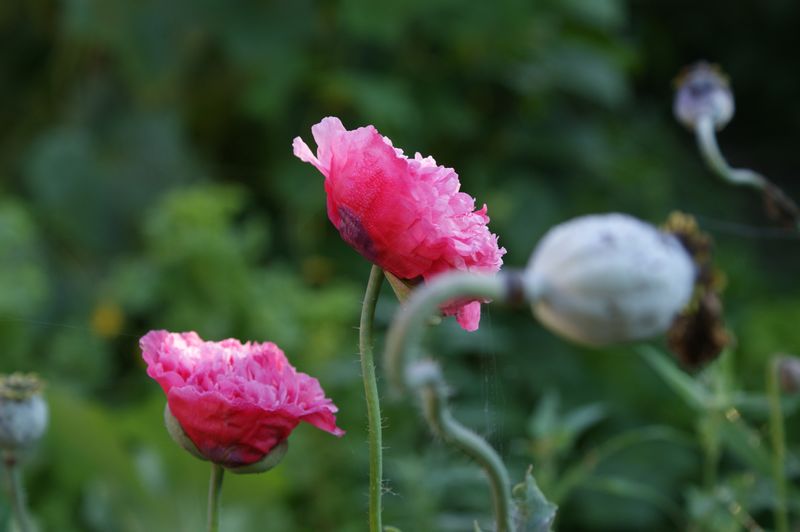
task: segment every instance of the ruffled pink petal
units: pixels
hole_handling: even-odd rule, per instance
[[[476,212],[474,198],[460,191],[459,177],[453,169],[437,165],[433,157],[422,157],[419,153],[409,160],[371,125],[348,132],[337,118],[327,117],[311,128],[317,147],[316,159],[303,141],[295,138],[294,153],[302,160],[315,165],[325,177],[328,216],[345,241],[365,257],[402,280],[422,277],[426,281],[446,271],[457,270],[493,273],[500,269],[505,249],[498,246],[497,237],[489,231],[486,205]],[[474,305],[460,313],[447,306],[465,329],[474,330],[479,322],[479,311]]]
[[[212,461],[230,467],[243,466],[260,460],[276,446],[286,439],[299,422],[298,419],[278,413],[265,414],[263,410],[252,404],[243,403],[233,406],[231,402],[217,393],[210,392],[201,393],[195,388],[174,388],[168,395],[168,403],[171,413],[180,423],[185,433],[203,455]]]
[[[460,307],[456,312],[456,320],[462,328],[468,331],[474,331],[478,329],[480,321],[481,311],[481,305],[479,301],[472,301]]]
[[[148,366],[147,373],[159,383],[167,396],[171,412],[200,451],[210,459],[228,465],[242,465],[259,460],[268,452],[287,437],[300,421],[304,421],[337,436],[345,434],[336,424],[336,406],[326,397],[317,379],[296,371],[274,343],[242,343],[234,339],[206,343],[195,333],[169,333],[165,331],[151,331],[140,340],[142,355]]]
[[[294,155],[303,161],[310,163],[323,172],[323,168],[320,162],[307,145],[300,137],[296,137],[293,141],[293,151]]]

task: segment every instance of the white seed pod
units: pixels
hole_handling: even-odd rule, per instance
[[[673,106],[673,110],[677,120],[690,129],[694,129],[701,118],[705,116],[711,119],[716,129],[722,129],[732,118],[734,114],[734,99],[727,78],[718,67],[704,62],[700,62],[686,69],[678,80]]]
[[[17,374],[7,376],[0,375],[0,449],[12,450],[19,450],[27,448],[40,439],[46,429],[48,421],[48,406],[39,391],[42,384],[35,377]]]
[[[693,260],[675,237],[637,219],[623,214],[606,214],[580,217],[552,228],[538,244],[525,273],[525,289],[537,318],[549,328],[567,338],[586,345],[597,346],[646,338],[667,331],[678,312],[690,301],[696,275]]]

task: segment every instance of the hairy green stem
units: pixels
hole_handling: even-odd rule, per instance
[[[370,473],[369,492],[369,523],[371,532],[381,532],[382,528],[381,504],[382,490],[382,424],[379,395],[376,379],[376,373],[373,352],[373,331],[375,310],[384,276],[382,269],[373,264],[370,274],[363,302],[360,321],[359,338],[359,346],[361,366],[367,407]]]
[[[207,528],[208,532],[218,532],[219,528],[219,516],[221,501],[221,493],[224,474],[224,468],[217,464],[212,464],[212,470],[209,484],[207,518]]]
[[[767,365],[766,385],[770,409],[769,425],[773,451],[772,455],[773,461],[773,470],[776,492],[776,498],[774,510],[776,532],[789,532],[789,526],[787,508],[787,490],[785,470],[785,459],[786,455],[785,442],[785,433],[780,393],[778,368],[779,358],[774,358]]]
[[[437,367],[432,362],[424,363],[429,368],[425,371],[429,375],[418,386],[419,395],[421,399],[425,416],[433,432],[474,460],[481,466],[487,475],[491,487],[496,524],[496,532],[513,532],[511,510],[511,493],[509,476],[506,468],[496,451],[481,437],[454,419],[447,405],[446,386]]]
[[[405,359],[419,356],[415,349],[419,344],[429,318],[435,313],[440,305],[454,299],[469,298],[503,300],[512,297],[508,294],[506,278],[502,275],[475,274],[466,272],[445,273],[413,291],[411,295],[395,317],[387,336],[384,357],[384,364],[390,383],[395,391],[405,390],[404,368],[409,362]]]
[[[11,501],[12,510],[20,532],[30,532],[33,530],[29,516],[26,508],[24,491],[19,466],[15,456],[9,452],[4,455],[4,461],[8,484],[8,488]]]

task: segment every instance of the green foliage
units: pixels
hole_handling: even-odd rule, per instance
[[[532,466],[526,471],[524,482],[514,487],[512,494],[514,498],[514,526],[521,532],[549,532],[555,519],[557,507],[547,500],[539,488],[532,474]]]
[[[727,275],[726,312],[738,345],[724,360],[690,377],[655,347],[583,351],[548,334],[524,313],[487,307],[480,330],[467,335],[447,318],[430,336],[454,392],[455,415],[492,441],[514,472],[533,464],[539,488],[560,507],[556,528],[563,530],[733,530],[773,526],[774,489],[762,371],[773,352],[798,350],[797,239],[771,234],[757,198],[712,179],[702,166],[689,135],[671,119],[669,81],[684,63],[703,57],[721,62],[732,75],[738,116],[719,138],[732,163],[758,166],[795,197],[798,83],[784,51],[796,48],[798,6],[786,1],[737,6],[717,0],[701,7],[688,1],[544,0],[370,2],[365,0],[296,1],[10,0],[0,6],[0,371],[33,370],[47,378],[53,423],[45,441],[24,467],[32,510],[43,530],[200,530],[208,468],[172,444],[162,424],[163,395],[145,373],[136,342],[149,329],[197,330],[204,337],[276,341],[299,369],[317,377],[338,405],[347,436],[341,440],[300,428],[284,461],[267,475],[226,479],[222,529],[360,531],[365,529],[367,471],[364,406],[356,356],[358,312],[369,266],[342,242],[328,221],[321,177],[291,156],[291,139],[328,114],[340,116],[349,128],[372,123],[408,153],[419,151],[458,171],[465,190],[487,205],[510,267],[522,267],[545,229],[576,214],[620,210],[660,223],[673,208],[693,212],[716,239],[716,257]],[[384,521],[404,530],[461,531],[492,522],[484,482],[475,466],[433,444],[411,404],[389,402],[384,410],[387,483]],[[785,397],[789,480],[798,480],[798,398]],[[387,287],[376,311],[380,329],[385,329],[397,303]],[[9,528],[6,498],[0,495],[0,531]],[[791,521],[800,520],[796,488],[791,488]]]
[[[47,274],[41,263],[42,256],[35,224],[30,214],[17,200],[0,198],[0,295],[0,335],[3,341],[3,356],[0,360],[0,371],[9,372],[16,368],[23,369],[32,368],[25,359],[33,343],[33,334],[20,322],[26,318],[32,319],[40,315],[44,309],[49,290]]]

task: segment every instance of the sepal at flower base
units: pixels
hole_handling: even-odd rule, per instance
[[[417,281],[411,280],[401,279],[388,272],[384,271],[384,275],[398,300],[403,305],[410,296],[412,292],[418,285],[422,284],[422,280]],[[441,315],[438,315],[429,317],[428,322],[431,325],[439,325],[442,321]]]
[[[165,426],[170,437],[181,447],[192,455],[201,460],[208,461],[209,459],[202,454],[196,446],[186,434],[178,421],[171,412],[168,404],[165,404],[164,415]]]
[[[401,279],[386,271],[384,271],[384,275],[400,303],[404,303],[408,298],[416,286],[420,283],[413,280]]]
[[[248,465],[226,468],[231,472],[237,474],[245,474],[262,473],[270,470],[279,464],[288,451],[288,440],[284,440],[267,453],[261,460]]]

